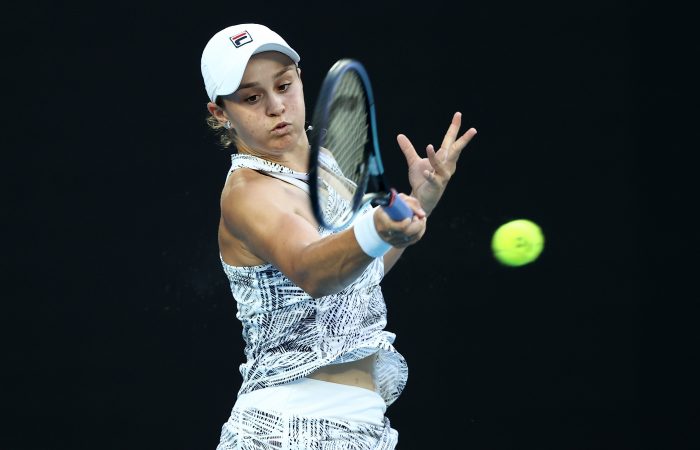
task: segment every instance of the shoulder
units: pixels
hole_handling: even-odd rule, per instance
[[[221,194],[221,205],[222,211],[227,209],[243,207],[263,203],[274,200],[279,190],[279,186],[272,177],[268,176],[250,168],[240,168],[229,174]]]
[[[221,219],[219,231],[220,244],[233,241],[239,250],[243,248],[248,258],[254,257],[257,265],[260,261],[269,262],[280,268],[289,268],[300,248],[319,238],[317,227],[314,223],[307,194],[302,190],[286,182],[248,168],[239,168],[229,175],[221,194]]]
[[[295,220],[300,216],[311,222],[310,207],[307,194],[300,189],[278,179],[249,168],[240,168],[230,174],[223,189],[220,202],[222,217],[229,230],[234,234],[245,233],[253,228],[277,226]]]

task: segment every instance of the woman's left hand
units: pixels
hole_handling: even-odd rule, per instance
[[[427,158],[420,158],[410,140],[403,134],[397,135],[397,141],[406,159],[409,171],[409,180],[412,190],[411,195],[417,198],[425,211],[430,214],[437,204],[442,196],[450,179],[456,171],[457,162],[462,151],[478,131],[471,127],[457,140],[457,136],[461,125],[461,113],[456,111],[439,149],[435,151],[432,143],[426,147]]]

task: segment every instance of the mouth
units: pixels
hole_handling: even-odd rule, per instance
[[[275,126],[271,131],[275,134],[283,134],[290,130],[291,128],[291,124],[287,122],[281,122]]]

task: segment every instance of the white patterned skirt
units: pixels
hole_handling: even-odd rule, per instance
[[[363,388],[305,378],[284,385],[257,390],[239,397],[227,422],[223,425],[218,450],[392,450],[397,446],[398,432],[390,427],[389,419],[384,416],[386,409],[385,400],[377,393]]]

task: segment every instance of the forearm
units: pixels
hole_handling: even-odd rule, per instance
[[[413,244],[419,240],[425,231],[425,213],[419,208],[415,199],[403,196],[415,214],[411,220],[396,221],[380,208],[376,208],[356,219],[351,228],[319,239],[317,233],[304,226],[297,227],[298,233],[288,233],[281,236],[269,235],[271,229],[266,227],[268,237],[263,241],[270,244],[271,254],[259,253],[264,261],[271,261],[297,285],[314,298],[339,292],[355,281],[376,258],[383,257],[395,247],[405,247]],[[295,228],[289,225],[295,221],[300,221],[294,215],[290,215],[274,229]],[[390,260],[390,266],[396,261]]]
[[[383,256],[384,268],[384,275],[386,275],[394,266],[400,258],[404,252],[405,248],[397,248],[393,247]]]
[[[396,264],[403,254],[406,248],[401,248],[393,247],[383,256],[384,268],[384,275],[386,275]],[[421,206],[425,213],[427,218],[437,204],[437,200],[435,203],[426,208],[421,201]],[[416,193],[415,191],[411,193],[411,196],[416,197]]]
[[[352,230],[347,231],[329,236],[308,245],[300,254],[294,265],[294,280],[297,285],[314,298],[337,293],[349,285],[360,276],[365,269],[374,259],[363,252],[356,240]]]

